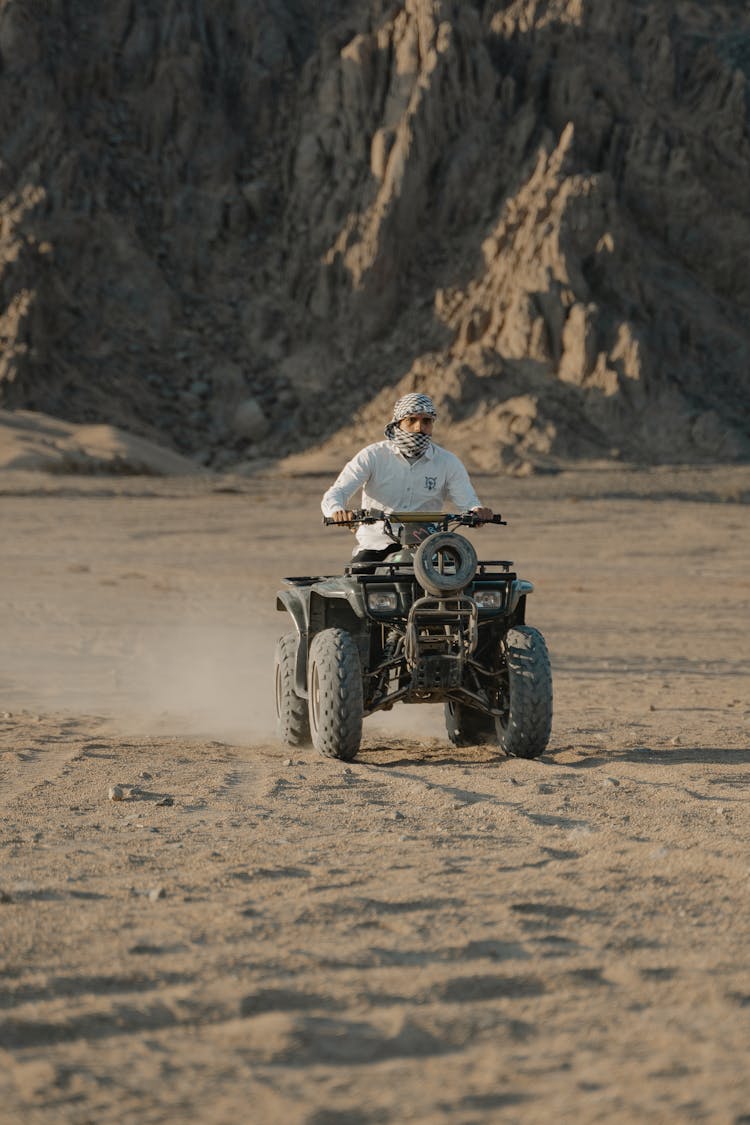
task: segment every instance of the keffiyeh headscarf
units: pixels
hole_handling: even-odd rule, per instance
[[[429,396],[417,393],[410,393],[398,400],[394,407],[392,419],[385,428],[385,436],[396,445],[400,452],[409,457],[419,457],[425,452],[431,441],[430,435],[419,432],[413,433],[402,430],[399,424],[403,418],[413,414],[429,415],[436,418],[437,416],[434,404]]]

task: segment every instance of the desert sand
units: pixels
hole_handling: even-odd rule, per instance
[[[456,751],[443,735],[441,708],[401,706],[366,721],[362,751],[350,765],[280,746],[272,733],[273,641],[287,626],[274,601],[282,575],[338,572],[352,546],[346,531],[322,528],[317,502],[330,476],[60,477],[12,471],[0,477],[2,616],[0,678],[0,1119],[5,1123],[254,1122],[317,1125],[396,1123],[749,1121],[750,1111],[749,725],[750,469],[641,469],[625,466],[580,468],[526,479],[474,477],[483,500],[505,515],[509,526],[471,533],[480,556],[509,557],[536,585],[527,617],[546,634],[554,667],[555,711],[551,744],[540,761],[511,760],[487,747]]]

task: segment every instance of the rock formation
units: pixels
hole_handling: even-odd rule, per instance
[[[750,248],[750,14],[743,3],[665,0],[369,0],[170,0],[158,7],[108,0],[94,10],[79,1],[0,0],[0,406],[39,410],[76,422],[110,422],[218,467],[320,447],[334,450],[379,437],[394,396],[413,386],[430,390],[451,427],[448,443],[480,468],[522,471],[577,457],[617,456],[649,462],[746,458],[750,453],[750,283],[745,266]]]

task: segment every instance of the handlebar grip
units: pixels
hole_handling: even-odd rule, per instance
[[[473,527],[479,527],[487,524],[502,525],[507,525],[507,521],[504,520],[500,514],[494,514],[490,519],[483,519],[473,512],[459,516],[449,516],[448,519],[455,519],[466,526]]]
[[[323,516],[323,526],[331,526],[350,527],[355,524],[364,523],[373,523],[387,518],[385,512],[375,509],[368,510],[364,509],[355,509],[351,511],[352,519],[344,521],[337,521],[332,517]]]

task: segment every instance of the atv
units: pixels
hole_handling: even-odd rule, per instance
[[[293,628],[278,640],[275,655],[275,707],[277,736],[291,748],[311,744],[325,755],[351,762],[361,745],[363,718],[398,703],[443,703],[448,738],[457,747],[488,743],[497,745],[511,757],[537,758],[548,744],[552,714],[552,686],[549,656],[542,633],[525,623],[526,601],[534,584],[517,576],[508,560],[479,561],[472,543],[454,528],[506,523],[498,514],[486,522],[471,513],[390,512],[357,510],[345,526],[381,522],[395,549],[379,564],[351,562],[342,575],[287,577],[277,596],[277,608],[290,614]]]

